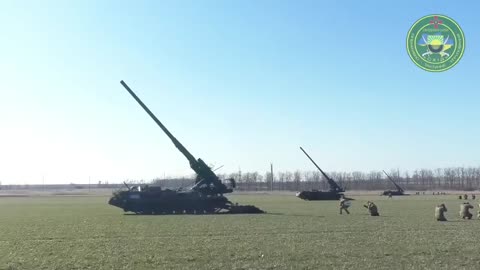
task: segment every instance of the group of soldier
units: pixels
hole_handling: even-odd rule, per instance
[[[350,214],[349,210],[348,212],[349,205],[350,207],[350,202],[352,199],[341,196],[340,201],[339,207],[340,209],[340,213],[341,215],[344,210],[347,214]],[[366,205],[363,205],[368,211],[371,216],[379,216],[379,214],[377,206],[373,202],[369,201],[368,201]]]
[[[460,199],[468,200],[468,194],[464,194],[462,198],[462,195],[459,195],[459,199],[462,200]],[[471,194],[472,201],[473,200],[477,199],[476,198],[476,195],[475,194]]]
[[[472,219],[473,215],[474,214],[470,213],[470,209],[472,209],[475,207],[468,202],[464,202],[460,204],[460,210],[459,214],[462,219]],[[445,216],[445,212],[447,212],[447,209],[444,203],[441,204],[436,206],[435,211],[435,219],[438,221],[447,221],[446,217]],[[460,201],[461,199],[468,200],[468,196],[469,195],[466,194],[462,195],[464,196],[460,195],[459,196]],[[475,194],[471,195],[472,200],[475,200],[476,198]],[[480,211],[478,211],[477,218],[480,219]],[[480,209],[480,205],[479,203],[479,207]]]
[[[473,215],[474,214],[470,213],[470,209],[472,209],[475,207],[468,202],[463,202],[460,206],[460,210],[459,214],[462,219],[472,219]],[[435,211],[435,219],[438,221],[447,221],[446,217],[445,216],[445,212],[447,212],[447,209],[444,203],[441,204],[436,206]],[[477,219],[478,217],[480,220],[480,210],[477,215]],[[479,206],[480,208],[480,203]]]
[[[468,202],[464,202],[460,204],[460,210],[459,214],[462,219],[472,219],[473,215],[469,210],[475,207]],[[447,221],[445,216],[445,212],[447,212],[447,208],[443,202],[442,204],[435,206],[435,219],[438,221]],[[341,196],[339,206],[340,214],[344,213],[351,214],[348,210],[350,206],[350,202],[352,199]],[[368,211],[371,216],[379,216],[378,208],[373,201],[368,201],[367,204],[363,205]],[[478,211],[477,218],[480,219],[480,211]],[[480,209],[480,203],[479,206]]]
[[[443,192],[433,192],[432,195],[447,195],[447,193]],[[416,192],[415,195],[422,195],[422,192]],[[424,195],[427,193],[423,192],[423,196]]]

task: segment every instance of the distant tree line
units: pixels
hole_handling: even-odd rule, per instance
[[[480,189],[480,167],[454,167],[452,168],[425,169],[415,170],[411,172],[407,171],[391,170],[387,172],[393,180],[405,190],[414,190],[418,191],[429,190],[463,190],[467,191]],[[321,190],[327,190],[329,187],[327,181],[319,171],[292,171],[278,172],[274,173],[273,182],[271,172],[266,172],[262,174],[257,172],[240,172],[227,174],[217,174],[221,179],[234,178],[237,184],[237,190],[250,191],[267,191],[271,190],[280,191],[295,191],[316,189]],[[395,189],[395,186],[390,182],[382,171],[375,171],[365,172],[356,171],[352,172],[327,172],[328,175],[341,186],[349,190],[380,190]],[[193,183],[193,177],[165,180],[159,179],[154,180],[154,183],[167,187],[187,187]]]
[[[407,171],[391,170],[387,172],[404,190],[420,191],[429,190],[462,190],[467,191],[480,190],[480,167],[451,167],[453,168],[425,169]],[[226,174],[218,174],[220,179],[234,178],[237,184],[237,190],[244,191],[296,191],[316,189],[321,190],[329,189],[327,182],[319,171],[297,171],[274,172],[273,181],[271,172],[260,173],[256,172],[241,172]],[[386,178],[382,171],[363,172],[355,171],[353,172],[326,172],[332,179],[347,190],[382,190],[395,189],[394,185]],[[20,189],[33,190],[56,189],[74,189],[107,188],[114,189],[123,187],[122,181],[112,184],[100,181],[96,184],[80,184],[46,185],[0,185],[0,189]],[[144,184],[152,184],[173,189],[190,187],[194,182],[194,175],[182,178],[164,179],[157,178],[151,181],[139,180],[126,180],[127,185]]]

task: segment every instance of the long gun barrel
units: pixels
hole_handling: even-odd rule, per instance
[[[176,147],[186,157],[190,164],[190,167],[194,170],[197,175],[196,186],[195,184],[194,189],[202,184],[213,184],[217,189],[218,193],[226,193],[231,192],[220,180],[212,170],[208,167],[204,161],[200,159],[196,160],[194,156],[179,142],[148,108],[138,97],[122,79],[121,83],[124,87],[130,94],[139,104],[156,123],[166,134],[171,140]]]
[[[169,131],[158,119],[150,110],[138,97],[129,87],[123,80],[120,82],[124,87],[139,104],[156,123],[166,134],[172,141],[177,148],[183,153],[188,160],[189,160],[190,164],[197,162],[195,158]]]
[[[398,191],[403,192],[405,191],[390,177],[384,170],[382,170],[389,180],[394,184]]]
[[[315,162],[307,153],[301,146],[300,148],[303,152],[317,168],[327,180],[331,190],[334,190],[340,192],[344,192],[344,189],[340,187],[337,183],[326,174]]]

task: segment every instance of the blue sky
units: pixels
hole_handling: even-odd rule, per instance
[[[0,95],[0,181],[4,183],[63,183],[105,180],[112,182],[191,174],[188,163],[161,131],[120,85],[119,80],[125,80],[166,126],[193,154],[216,166],[225,165],[219,172],[253,171],[266,172],[271,161],[277,170],[314,170],[313,166],[297,147],[303,146],[325,171],[365,171],[398,168],[402,170],[456,166],[478,166],[480,161],[478,135],[480,110],[478,106],[479,94],[474,82],[478,72],[480,31],[477,20],[478,3],[398,1],[182,1],[12,1],[2,1],[0,5],[0,71],[2,75]],[[433,13],[448,15],[458,22],[466,34],[466,50],[462,59],[453,69],[440,73],[429,73],[415,66],[406,53],[405,40],[408,29],[419,18]]]

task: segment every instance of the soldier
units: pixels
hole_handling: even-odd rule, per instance
[[[366,205],[363,206],[366,208],[367,208],[371,216],[379,216],[378,210],[376,205],[372,202],[368,201]]]
[[[476,195],[474,194],[471,195],[473,201],[474,200],[476,199]]]
[[[473,209],[474,208],[469,202],[465,202],[460,205],[460,215],[462,219],[469,218],[467,219],[471,219],[473,215],[469,212],[469,209]]]
[[[435,211],[435,217],[437,221],[447,221],[447,220],[444,215],[445,212],[447,212],[447,210],[446,206],[442,203],[442,204],[436,206]]]
[[[460,195],[459,194],[459,199],[462,200],[462,196]]]
[[[343,209],[348,215],[349,213],[348,208],[350,205],[349,199],[347,199],[342,195],[340,199],[340,205],[339,203],[340,210],[340,214],[342,214]]]
[[[464,194],[464,200],[468,200],[468,195],[466,194]]]

